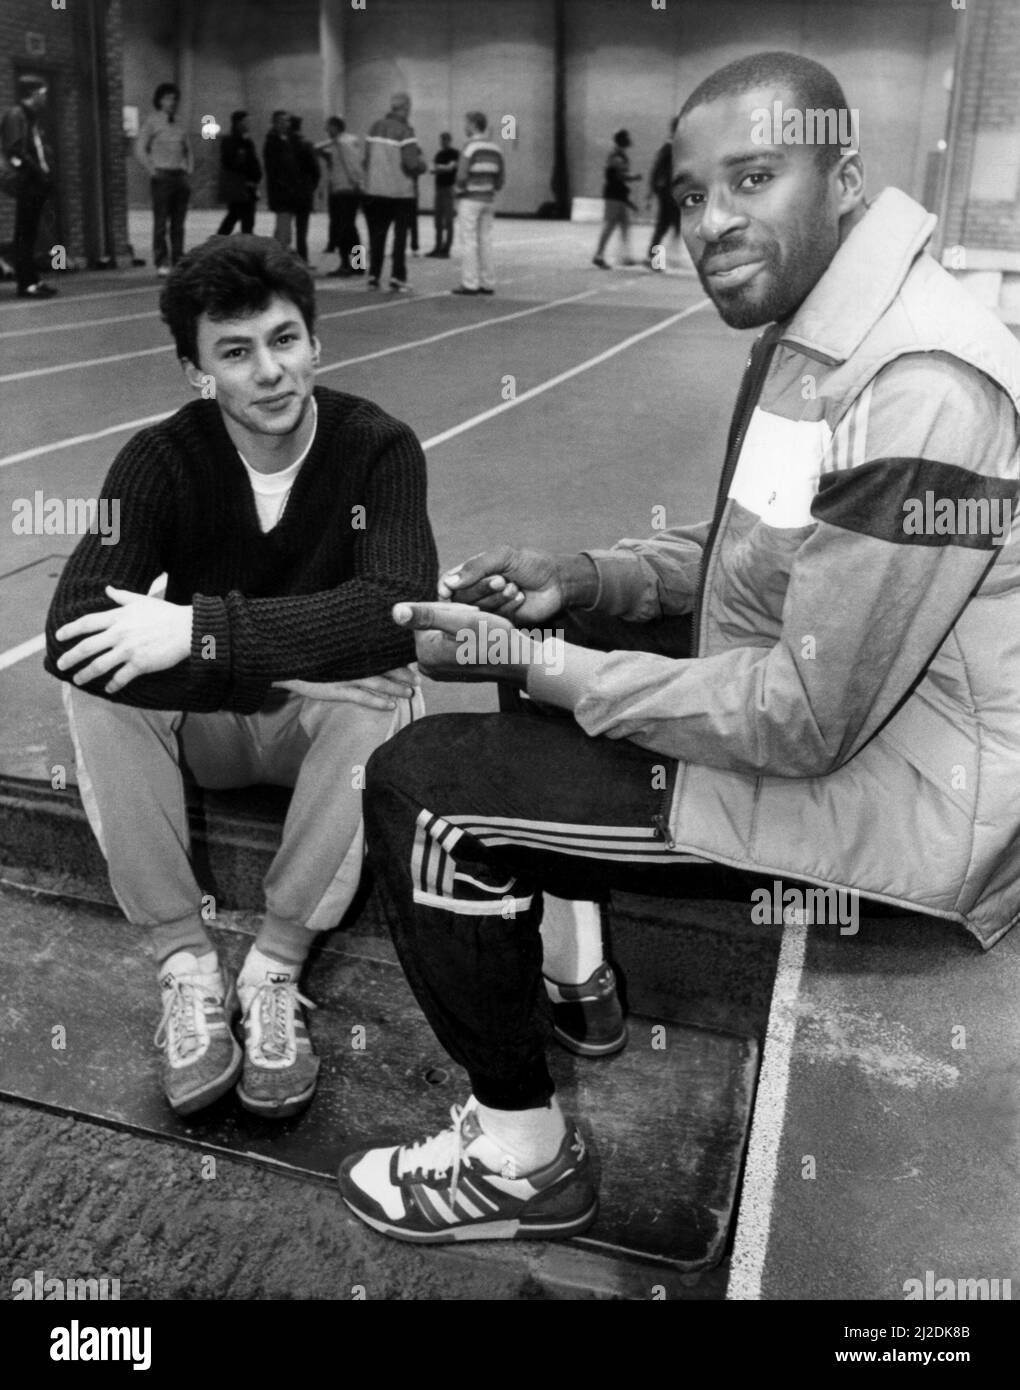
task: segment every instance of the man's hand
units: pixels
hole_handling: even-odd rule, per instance
[[[306,698],[349,703],[377,710],[395,710],[400,699],[411,700],[419,686],[411,667],[403,666],[380,675],[361,678],[351,681],[315,682],[294,679],[274,682],[275,687],[288,690]]]
[[[537,655],[537,645],[505,618],[462,603],[399,603],[392,610],[394,621],[404,628],[414,628],[417,658],[423,673],[438,681],[491,681],[503,679],[523,687],[526,683],[528,668]]]
[[[59,629],[54,636],[61,642],[83,638],[57,660],[58,670],[68,670],[90,657],[95,658],[72,678],[76,685],[83,686],[112,671],[116,672],[105,687],[106,694],[116,693],[138,676],[169,669],[188,657],[191,650],[193,611],[191,606],[179,605],[138,593],[107,586],[105,592],[117,606],[85,616]]]
[[[502,545],[476,555],[441,576],[439,584],[439,598],[455,600],[510,619],[518,626],[540,623],[569,606],[589,606],[595,600],[598,580],[594,564],[585,556],[560,556]]]

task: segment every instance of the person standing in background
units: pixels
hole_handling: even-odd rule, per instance
[[[299,175],[295,147],[290,137],[290,117],[288,111],[280,109],[273,112],[271,126],[264,144],[263,157],[266,179],[268,207],[276,215],[273,236],[282,246],[289,247],[294,218],[299,199]]]
[[[356,223],[362,185],[362,155],[357,136],[345,134],[346,123],[340,116],[333,116],[326,121],[326,128],[329,138],[315,145],[317,156],[326,163],[328,183],[329,234],[327,252],[336,251],[340,258],[339,266],[329,275],[342,277],[364,274],[364,269],[352,267],[351,256],[359,240]]]
[[[314,195],[320,179],[320,169],[318,157],[312,144],[302,133],[302,117],[291,115],[289,135],[294,149],[298,177],[295,209],[295,234],[297,255],[308,265],[307,233],[314,202]]]
[[[44,206],[51,194],[53,159],[40,130],[39,117],[45,106],[47,94],[46,82],[40,77],[22,77],[19,83],[21,94],[19,102],[5,114],[0,131],[0,143],[8,173],[4,189],[15,198],[14,257],[18,298],[41,300],[58,294],[55,288],[40,281],[35,262],[35,245]]]
[[[453,238],[454,220],[454,188],[459,152],[452,144],[452,134],[443,131],[440,136],[441,148],[435,155],[431,170],[435,177],[434,210],[435,245],[427,257],[449,258]]]
[[[248,133],[248,116],[246,111],[234,111],[231,117],[231,128],[221,145],[220,199],[227,204],[227,212],[218,229],[220,235],[229,235],[239,221],[241,233],[253,233],[259,184],[262,177],[262,168],[253,143]]]
[[[679,241],[680,231],[680,210],[672,195],[671,188],[672,166],[672,138],[675,133],[679,118],[675,116],[670,123],[669,136],[657,153],[649,178],[648,205],[654,197],[657,201],[657,211],[656,220],[645,263],[652,269],[665,269],[665,240],[670,230]],[[657,263],[655,255],[657,249],[662,252]]]
[[[169,275],[170,267],[180,261],[184,251],[184,227],[190,195],[190,177],[193,172],[193,157],[188,136],[176,115],[181,94],[174,83],[161,83],[156,87],[153,98],[154,110],[143,123],[135,144],[135,156],[150,175],[153,212],[153,256],[157,274],[162,277]],[[168,252],[167,222],[170,228]]]
[[[505,179],[505,163],[499,146],[489,139],[487,117],[481,111],[470,111],[465,118],[466,144],[459,157],[455,182],[462,241],[461,285],[453,290],[454,294],[491,294],[495,293],[492,245],[494,196],[503,186]]]
[[[630,164],[627,152],[632,143],[628,130],[622,129],[614,135],[614,146],[607,159],[603,192],[605,208],[604,220],[598,245],[593,261],[594,265],[602,269],[610,269],[603,254],[614,230],[619,229],[622,248],[624,265],[634,264],[629,253],[630,210],[637,210],[630,197],[630,184],[640,179],[640,174],[630,173]]]
[[[374,123],[367,137],[365,159],[365,209],[370,238],[370,271],[368,284],[370,289],[379,288],[389,227],[393,224],[394,232],[390,289],[399,293],[408,293],[405,251],[408,233],[415,204],[416,178],[427,169],[413,129],[409,123],[411,100],[405,92],[393,94],[387,115]]]

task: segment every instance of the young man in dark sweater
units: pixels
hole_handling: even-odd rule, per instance
[[[387,620],[392,603],[410,593],[425,600],[435,592],[438,562],[427,514],[424,457],[413,432],[368,401],[313,385],[318,356],[313,281],[305,265],[273,240],[245,235],[212,238],[173,269],[160,302],[188,381],[201,397],[129,441],[112,465],[101,495],[120,511],[120,541],[85,535],[63,571],[48,617],[46,668],[61,680],[75,742],[82,799],[108,863],[113,889],[128,919],[149,935],[158,961],[164,1011],[158,1033],[167,1098],[178,1113],[190,1114],[235,1085],[246,1109],[276,1118],[296,1113],[314,1092],[318,1067],[302,1012],[298,978],[316,933],[336,925],[356,891],[362,865],[361,785],[370,752],[420,712],[411,638]],[[191,867],[182,774],[185,767],[207,789],[273,783],[294,787],[280,848],[265,879],[267,913],[236,983],[221,966],[204,920],[205,903]],[[243,1011],[244,1054],[230,1029],[236,1011]],[[151,593],[165,571],[165,597]]]

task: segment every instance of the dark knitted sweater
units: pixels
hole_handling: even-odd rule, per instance
[[[120,502],[120,540],[104,546],[99,535],[85,534],[63,570],[48,616],[46,670],[67,681],[74,672],[58,672],[54,661],[73,643],[57,643],[54,632],[80,615],[112,607],[105,585],[145,593],[159,573],[168,572],[167,600],[194,606],[191,657],[174,668],[136,678],[115,696],[104,696],[105,676],[84,687],[94,694],[143,708],[251,713],[261,708],[271,682],[287,679],[346,680],[383,672],[414,659],[413,637],[393,624],[390,611],[394,601],[431,599],[436,592],[437,556],[426,508],[425,460],[414,432],[367,400],[316,386],[319,428],[277,525],[265,534],[260,529],[251,484],[214,401],[193,401],[166,421],[137,433],[116,457],[100,496]]]

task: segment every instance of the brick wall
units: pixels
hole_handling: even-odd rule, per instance
[[[968,0],[966,11],[960,11],[958,22],[967,24],[958,111],[950,171],[944,243],[974,249],[1020,252],[1020,7],[1015,0]],[[988,184],[996,182],[996,172],[1001,179],[1002,195],[990,197]],[[998,170],[989,157],[989,148],[998,152]],[[981,182],[981,196],[976,195],[972,184]],[[987,165],[984,178],[978,161]]]
[[[48,237],[65,245],[71,261],[83,262],[99,250],[94,237],[89,245],[86,199],[94,193],[86,184],[96,149],[84,147],[93,127],[87,89],[80,76],[91,67],[83,43],[83,12],[74,8],[92,2],[106,17],[106,58],[110,152],[108,174],[115,254],[123,257],[127,244],[126,203],[123,174],[121,121],[123,48],[119,0],[67,0],[67,8],[54,8],[53,0],[4,0],[0,12],[0,109],[5,110],[16,103],[18,72],[37,72],[51,82],[50,106],[43,118],[48,141],[55,149],[58,196],[47,212],[44,228]],[[13,234],[14,200],[0,197],[0,246],[9,243]]]

